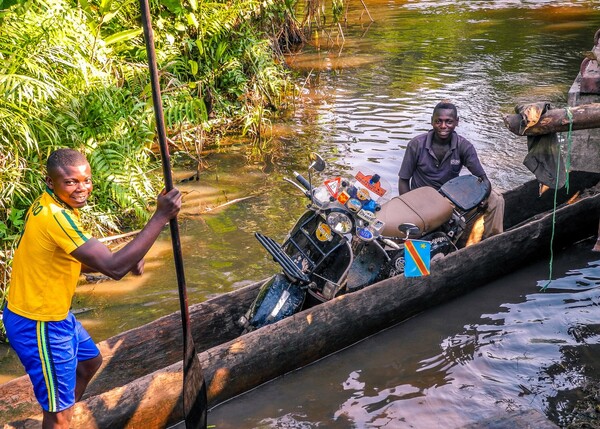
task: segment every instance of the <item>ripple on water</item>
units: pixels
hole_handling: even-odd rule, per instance
[[[244,416],[251,426],[282,427],[283,422],[305,424],[309,427],[392,427],[402,429],[458,428],[491,416],[532,409],[553,417],[554,421],[567,422],[574,402],[586,380],[586,372],[598,367],[600,338],[600,312],[597,307],[600,288],[600,261],[591,259],[589,250],[583,246],[556,257],[555,270],[580,261],[582,268],[568,270],[543,291],[548,264],[542,261],[488,285],[452,302],[435,308],[304,369],[286,376],[215,410],[212,421],[226,429],[228,421],[237,421],[235,416]]]

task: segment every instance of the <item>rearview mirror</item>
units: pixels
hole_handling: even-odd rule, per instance
[[[325,169],[326,165],[325,161],[323,159],[319,154],[312,152],[309,156],[311,163],[308,169],[312,169],[321,172]]]
[[[403,223],[398,226],[398,230],[403,234],[405,239],[408,239],[414,237],[420,237],[421,235],[421,231],[419,227],[413,224],[409,223]]]

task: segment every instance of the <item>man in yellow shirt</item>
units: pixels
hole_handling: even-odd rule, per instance
[[[89,382],[100,366],[103,359],[93,340],[69,310],[80,273],[96,271],[118,280],[130,272],[136,275],[143,274],[144,258],[167,222],[178,215],[181,205],[181,193],[176,189],[158,195],[156,211],[137,237],[115,254],[81,227],[78,210],[85,206],[93,188],[90,165],[83,154],[71,149],[59,149],[51,154],[47,162],[46,191],[36,200],[27,213],[25,225],[14,255],[12,276],[3,319],[9,341],[19,357],[32,382],[37,399],[43,410],[43,428],[68,428],[72,416],[74,403],[81,398]]]

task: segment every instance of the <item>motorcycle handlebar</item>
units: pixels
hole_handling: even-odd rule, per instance
[[[297,188],[308,197],[310,198],[310,192],[307,190],[306,190],[297,183],[294,181],[286,177],[284,177],[283,180],[293,185]]]
[[[309,182],[299,173],[295,171],[293,173],[295,178],[307,191],[311,191],[311,186]]]

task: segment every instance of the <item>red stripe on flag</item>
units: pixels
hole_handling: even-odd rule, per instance
[[[429,271],[426,266],[420,255],[415,247],[412,241],[409,240],[405,242],[405,246],[408,250],[414,261],[421,274],[426,275],[424,274],[429,274]]]

